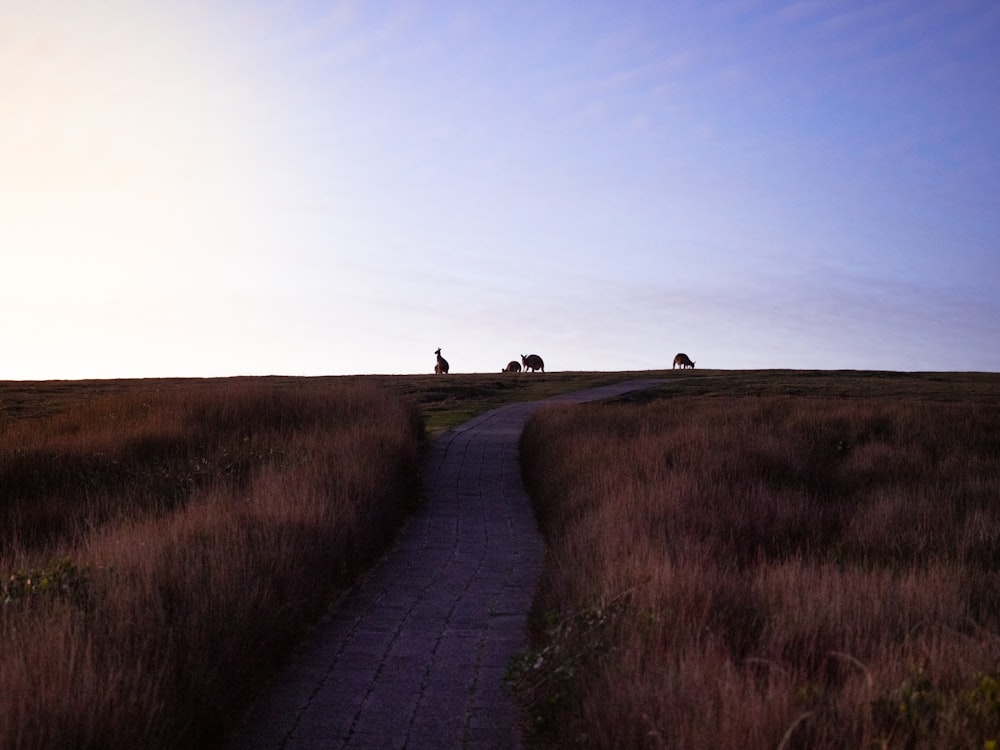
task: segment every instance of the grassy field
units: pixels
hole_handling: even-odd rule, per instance
[[[427,438],[494,406],[622,379],[626,374],[374,376],[314,378],[169,379],[0,383],[0,648],[0,748],[207,747],[224,735],[255,691],[308,625],[384,551],[405,515],[418,504],[421,452]]]
[[[534,604],[532,649],[512,668],[512,677],[542,746],[613,748],[993,748],[1000,739],[1000,375],[769,371],[769,372],[704,373],[609,403],[545,408],[531,419],[522,438],[522,467],[548,546],[545,574]]]
[[[569,746],[930,747],[991,738],[1000,714],[997,651],[997,496],[1000,375],[670,370],[647,372],[7,382],[0,389],[0,747],[204,747],[221,737],[300,634],[386,547],[403,518],[419,501],[419,466],[426,439],[496,406],[639,377],[664,377],[665,384],[606,405],[546,410],[525,435],[526,473],[550,547],[549,566],[535,606],[535,649],[521,662],[519,689],[544,742]]]
[[[284,656],[306,624],[320,616],[333,598],[382,553],[402,520],[419,499],[420,448],[425,434],[414,406],[374,384],[229,380],[127,383],[4,384],[0,390],[5,415],[0,432],[0,571],[0,748],[210,747],[226,733],[259,684]]]
[[[461,423],[481,412],[515,401],[530,401],[565,392],[618,382],[634,378],[663,375],[669,377],[670,371],[623,372],[565,372],[555,373],[415,375],[371,375],[312,377],[288,377],[284,376],[195,379],[135,379],[67,381],[0,381],[0,427],[22,420],[54,415],[104,396],[186,393],[192,389],[221,395],[234,388],[251,384],[285,390],[307,387],[319,391],[326,389],[332,392],[346,385],[376,385],[414,405],[423,419],[428,433],[432,436]]]

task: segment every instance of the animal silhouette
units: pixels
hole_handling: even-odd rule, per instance
[[[683,369],[688,368],[695,368],[695,362],[690,359],[686,353],[677,353],[674,359],[672,369],[673,369],[679,366]]]
[[[541,357],[537,354],[523,355],[522,353],[521,358],[525,371],[529,370],[534,371],[540,370],[540,371],[544,372],[544,363]]]
[[[443,358],[441,354],[441,348],[438,348],[435,352],[437,359],[434,370],[435,374],[448,374],[449,370],[449,364],[446,359]]]

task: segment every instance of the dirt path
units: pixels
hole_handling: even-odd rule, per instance
[[[522,746],[517,710],[501,683],[510,657],[525,647],[527,615],[545,550],[519,477],[518,440],[527,416],[543,403],[596,401],[663,382],[645,379],[577,392],[542,401],[509,405],[482,415],[437,439],[427,462],[428,501],[405,526],[390,552],[316,629],[234,737],[233,750],[314,750],[318,748],[516,748]]]

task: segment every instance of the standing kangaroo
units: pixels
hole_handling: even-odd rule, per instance
[[[544,373],[544,363],[541,357],[536,354],[525,355],[521,354],[522,363],[526,372],[529,370],[534,371],[540,370]]]
[[[690,359],[685,353],[677,353],[674,359],[672,369],[673,369],[679,366],[683,369],[689,367],[693,369],[695,366],[695,362]]]
[[[449,363],[442,357],[440,347],[435,352],[437,360],[434,370],[435,374],[448,374],[449,370]]]

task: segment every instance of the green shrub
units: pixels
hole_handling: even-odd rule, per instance
[[[601,660],[614,649],[614,640],[610,635],[611,628],[617,621],[623,607],[620,601],[605,607],[589,607],[566,617],[560,617],[550,611],[546,617],[547,625],[538,645],[515,656],[509,664],[505,680],[518,696],[535,730],[543,732],[554,727],[575,711],[571,704],[574,698],[573,683],[588,670],[593,670]]]
[[[8,576],[0,588],[0,601],[5,607],[16,603],[49,599],[58,599],[67,601],[82,609],[90,609],[93,604],[93,589],[89,569],[79,568],[68,558],[52,559],[43,569],[22,569]]]
[[[879,746],[888,748],[937,747],[963,747],[996,750],[1000,738],[1000,674],[985,674],[978,677],[970,689],[950,688],[937,685],[925,668],[919,668],[906,680],[873,703],[873,714],[877,725]]]

